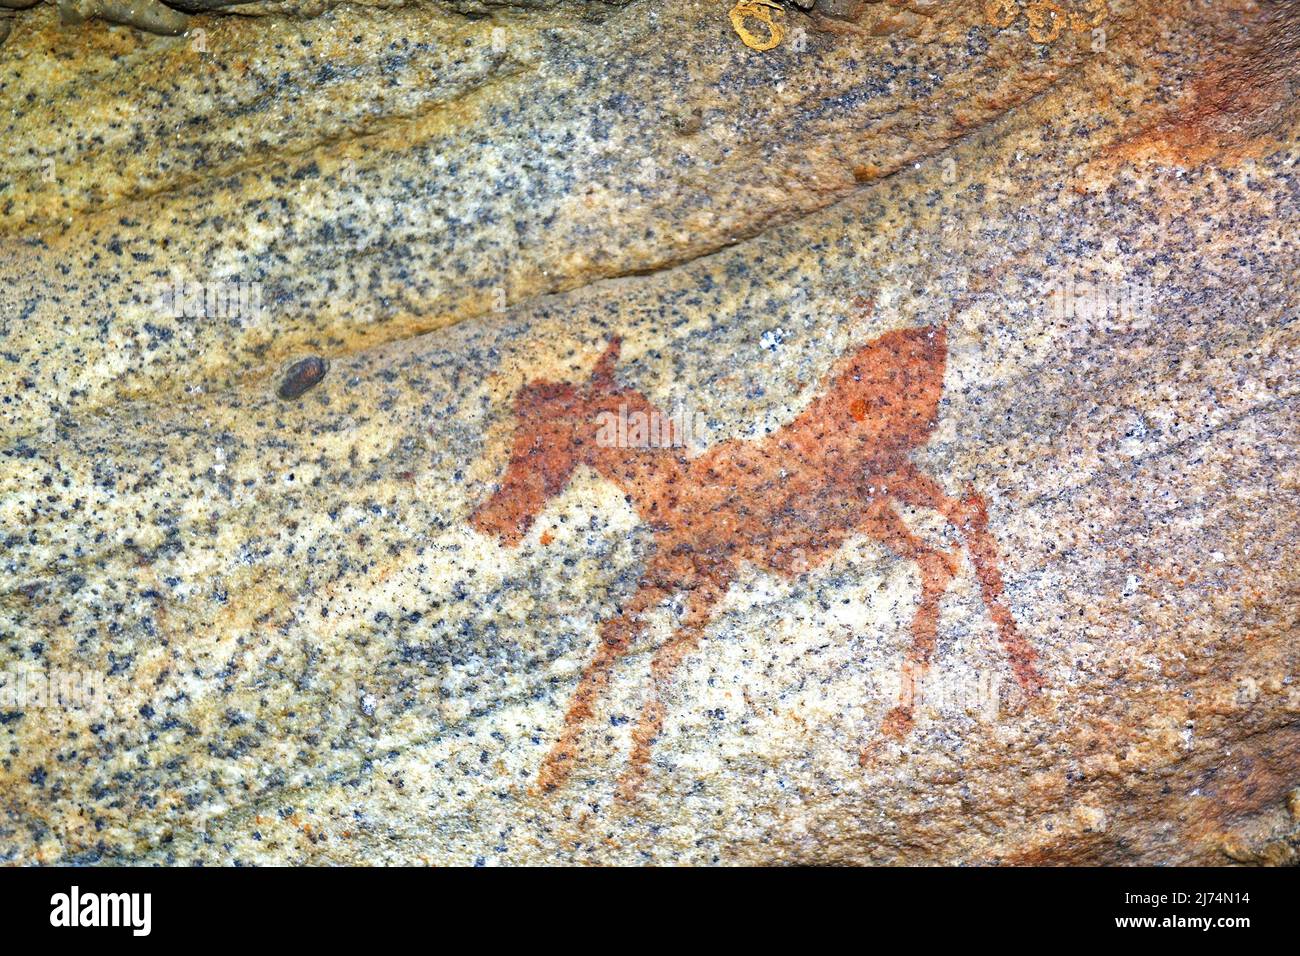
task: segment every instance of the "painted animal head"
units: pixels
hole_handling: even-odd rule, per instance
[[[597,362],[587,382],[580,386],[541,380],[526,382],[517,392],[514,403],[516,422],[511,454],[497,491],[476,509],[469,520],[480,533],[494,535],[510,546],[519,544],[546,503],[562,491],[577,465],[590,453],[594,438],[596,413],[615,389],[614,372],[620,349],[620,340],[615,336]]]
[[[921,326],[886,332],[840,360],[823,385],[821,394],[800,417],[825,454],[834,448],[864,459],[888,458],[925,444],[936,425],[942,396],[947,354],[947,339],[945,326]]]

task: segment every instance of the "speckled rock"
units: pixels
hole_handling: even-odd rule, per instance
[[[1300,658],[1296,556],[1300,205],[1296,3],[1120,8],[1102,44],[1083,31],[1036,45],[1023,16],[999,29],[965,3],[904,34],[809,29],[810,54],[747,51],[729,32],[724,4],[634,3],[594,23],[563,7],[465,21],[431,10],[367,14],[358,85],[255,95],[231,59],[205,95],[231,126],[192,124],[170,170],[87,158],[135,151],[35,126],[34,108],[5,111],[9,155],[62,156],[63,183],[99,184],[49,203],[26,177],[13,179],[1,298],[8,438],[0,454],[0,857],[9,862],[316,863],[1153,863],[1294,862],[1300,842]],[[205,318],[143,347],[150,314],[124,306],[175,261],[259,284],[263,341]],[[96,35],[77,42],[83,92],[150,116],[195,109],[197,86],[162,106],[141,72],[181,78],[176,41]],[[341,7],[320,19],[274,27],[284,52],[247,34],[246,76],[272,76],[307,38],[344,56],[359,14]],[[588,437],[594,415],[684,409],[685,440],[665,448]],[[446,74],[417,86],[375,66],[400,24],[421,25]],[[69,87],[40,82],[18,35],[0,54],[1,96],[73,106]],[[668,158],[711,127],[734,130],[734,141],[677,174]],[[536,40],[528,67],[482,51],[493,23]],[[18,673],[53,675],[59,693],[17,694]],[[643,158],[662,171],[648,193],[624,191]],[[241,125],[240,95],[286,118]],[[480,296],[505,275],[506,300],[486,315]],[[418,118],[352,129],[407,104]],[[538,179],[514,175],[531,154]],[[334,175],[351,155],[357,179]]]
[[[916,161],[1048,87],[1084,59],[1077,42],[1035,45],[1020,31],[987,29],[978,3],[874,39],[865,31],[827,32],[822,21],[792,11],[788,43],[760,57],[740,43],[717,0],[676,0],[616,7],[600,4],[469,17],[431,6],[387,10],[348,6],[273,29],[264,18],[201,17],[203,35],[161,39],[125,30],[72,32],[29,24],[0,51],[4,175],[0,199],[0,310],[17,318],[8,339],[24,360],[0,363],[0,389],[22,388],[25,400],[0,411],[2,434],[30,435],[57,416],[140,394],[216,388],[268,373],[298,350],[342,355],[602,278],[651,272],[715,251],[841,198],[860,184]],[[157,308],[157,287],[173,283],[246,283],[260,290],[263,309],[202,323]]]

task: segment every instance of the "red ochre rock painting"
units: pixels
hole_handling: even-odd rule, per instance
[[[899,504],[935,510],[961,534],[1015,677],[1029,695],[1041,689],[1035,652],[1020,635],[1006,600],[984,499],[969,488],[963,497],[952,497],[908,459],[910,451],[926,444],[936,425],[947,354],[945,326],[926,326],[889,331],[843,357],[826,378],[815,399],[795,420],[757,441],[728,440],[691,459],[679,448],[613,447],[596,439],[602,413],[661,414],[640,391],[619,386],[614,378],[621,342],[613,338],[584,385],[535,380],[520,387],[515,399],[516,424],[510,459],[497,491],[473,512],[470,523],[479,531],[516,546],[550,499],[562,491],[578,464],[587,465],[619,487],[655,532],[654,548],[636,590],[616,614],[601,623],[598,645],[570,700],[560,734],[538,772],[537,784],[544,793],[562,784],[575,765],[580,736],[609,682],[612,666],[645,627],[647,613],[678,595],[686,597],[685,618],[652,657],[652,686],[634,732],[629,767],[619,786],[620,795],[633,797],[647,771],[652,747],[663,726],[665,694],[675,669],[700,640],[716,607],[743,564],[790,578],[827,560],[852,535],[867,535],[919,567],[922,593],[912,623],[913,643],[903,663],[900,697],[879,728],[883,739],[902,740],[910,731],[920,683],[935,652],[940,600],[958,568],[959,552],[939,550],[914,535],[897,512]]]

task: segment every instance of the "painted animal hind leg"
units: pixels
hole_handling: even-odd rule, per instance
[[[1000,639],[1018,682],[1025,692],[1032,695],[1042,688],[1042,680],[1036,668],[1037,654],[1017,630],[1014,618],[1005,600],[996,543],[988,528],[988,515],[985,500],[968,486],[965,498],[959,499],[947,495],[936,481],[910,465],[886,479],[890,493],[909,504],[936,510],[961,533],[973,563],[984,603],[998,629]]]
[[[882,501],[872,503],[864,531],[883,543],[901,556],[915,562],[920,570],[922,590],[921,598],[912,622],[913,642],[903,664],[900,693],[897,705],[887,713],[880,731],[885,737],[897,740],[906,736],[913,726],[915,705],[923,678],[928,670],[937,642],[937,630],[940,600],[957,570],[955,555],[934,548],[912,534],[892,505]],[[864,751],[863,762],[870,758]]]
[[[596,651],[581,677],[564,716],[561,735],[546,757],[538,773],[537,786],[544,792],[555,789],[567,778],[575,763],[578,743],[583,727],[593,714],[596,703],[607,689],[613,664],[626,652],[645,625],[644,614],[669,596],[670,592],[661,576],[652,572],[657,564],[652,558],[652,564],[633,595],[619,613],[602,623]]]
[[[717,604],[726,593],[731,578],[729,574],[720,580],[703,581],[690,594],[687,615],[682,624],[657,651],[651,663],[652,684],[637,725],[633,732],[633,747],[629,760],[629,766],[619,783],[618,792],[622,799],[631,800],[635,797],[647,773],[653,744],[662,729],[664,713],[663,700],[677,666],[698,644]]]

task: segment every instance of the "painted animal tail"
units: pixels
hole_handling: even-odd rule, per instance
[[[999,632],[999,636],[1017,680],[1026,693],[1035,694],[1042,689],[1043,681],[1035,665],[1037,654],[1017,630],[1014,618],[1005,601],[996,544],[988,529],[988,514],[984,499],[969,486],[962,503],[966,518],[966,526],[963,530],[980,586],[983,600]]]

